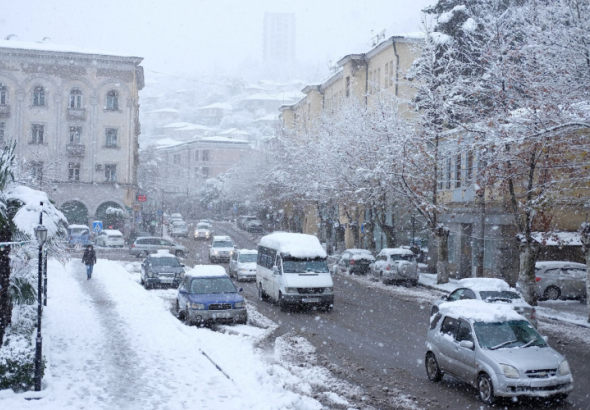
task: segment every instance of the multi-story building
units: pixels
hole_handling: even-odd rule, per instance
[[[139,65],[143,58],[113,54],[45,43],[29,43],[14,41],[0,41],[0,138],[4,141],[11,139],[17,140],[16,157],[29,177],[30,184],[46,191],[53,202],[65,212],[71,222],[84,223],[102,215],[109,206],[131,211],[136,191],[136,173],[138,161],[138,136],[140,132],[138,92],[143,86],[143,68]]]
[[[263,39],[263,59],[267,62],[273,62],[286,63],[295,61],[295,14],[291,13],[277,13],[265,12],[264,20]]]
[[[339,60],[331,76],[321,84],[307,86],[302,91],[306,96],[293,105],[283,105],[280,109],[280,120],[284,128],[297,132],[313,133],[315,124],[322,113],[338,110],[341,106],[354,99],[360,103],[371,107],[379,96],[390,94],[403,99],[411,98],[413,91],[404,79],[406,73],[419,54],[423,38],[419,35],[408,35],[404,36],[394,36],[379,43],[366,53],[348,55]],[[351,222],[360,225],[364,220],[364,210],[352,204],[342,204],[341,209],[351,205],[359,219],[353,221],[341,211],[339,225],[345,228],[343,238],[347,249],[358,245],[363,235],[361,229],[350,229]],[[318,234],[319,221],[316,204],[311,204],[304,210],[301,225],[305,233]],[[378,238],[378,247],[383,247],[384,241],[378,227],[375,234]]]

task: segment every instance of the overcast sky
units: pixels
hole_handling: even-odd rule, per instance
[[[297,60],[324,63],[337,60],[344,55],[368,48],[372,29],[377,33],[387,27],[387,36],[399,33],[420,31],[420,10],[435,0],[303,0],[294,1],[278,0],[17,0],[0,0],[0,35],[2,39],[10,34],[16,34],[21,41],[38,41],[48,36],[54,44],[66,44],[145,57],[143,67],[172,73],[203,72],[213,67],[237,65],[246,59],[262,60],[263,12],[291,12],[296,14],[296,56]]]

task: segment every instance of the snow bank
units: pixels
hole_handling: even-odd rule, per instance
[[[515,312],[514,308],[510,305],[492,304],[477,300],[459,300],[459,301],[443,303],[439,306],[441,315],[449,315],[455,317],[459,317],[477,322],[482,322],[491,323],[502,322],[512,320],[526,320],[524,317]]]
[[[317,237],[312,235],[293,233],[280,233],[275,233],[262,237],[259,244],[262,246],[277,250],[279,253],[289,255],[298,258],[324,258],[328,255],[321,245]]]

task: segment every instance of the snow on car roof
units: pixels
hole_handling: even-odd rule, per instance
[[[411,251],[407,249],[399,248],[385,248],[381,250],[382,255],[383,254],[387,254],[391,255],[396,254],[404,254],[413,255],[415,254]]]
[[[275,249],[282,254],[287,254],[293,257],[300,258],[324,258],[328,255],[321,245],[317,237],[311,235],[295,233],[275,233],[262,237],[259,244],[262,246]]]
[[[68,229],[89,229],[86,225],[76,224],[70,224],[72,225],[68,225]]]
[[[194,268],[185,273],[185,276],[198,277],[217,277],[228,276],[225,270],[222,266],[216,265],[196,265]]]
[[[476,322],[496,323],[514,320],[527,320],[517,313],[511,305],[499,304],[491,304],[478,300],[458,300],[460,301],[442,303],[439,307],[440,313],[444,316],[450,316],[456,318],[462,318]]]
[[[231,240],[230,236],[213,236],[213,241],[231,241]]]
[[[535,267],[539,269],[543,268],[547,269],[548,268],[571,267],[576,268],[586,269],[586,265],[582,263],[579,263],[567,261],[545,261],[541,262],[536,262]]]
[[[122,234],[119,230],[103,229],[102,232],[106,233],[108,235],[118,235],[122,236]]]
[[[353,248],[351,249],[350,249],[345,250],[352,253],[371,254],[371,253],[372,252],[366,249],[359,249]]]
[[[240,249],[239,252],[241,254],[257,254],[258,252],[257,250],[245,249]]]
[[[507,283],[503,279],[491,278],[466,278],[458,281],[458,287],[463,288],[469,288],[473,290],[480,291],[496,291],[515,290]]]
[[[154,257],[158,258],[165,257],[170,257],[175,258],[175,256],[174,255],[170,253],[168,249],[158,249],[156,253],[148,255],[148,257]]]

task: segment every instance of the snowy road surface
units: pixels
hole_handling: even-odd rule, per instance
[[[263,359],[253,345],[256,339],[249,336],[224,334],[206,329],[185,326],[170,314],[168,304],[157,295],[146,291],[132,279],[126,270],[116,262],[99,260],[92,280],[86,280],[84,268],[79,260],[73,260],[64,268],[54,260],[49,263],[49,299],[45,314],[45,351],[51,371],[44,379],[44,391],[40,400],[28,401],[5,390],[0,397],[0,408],[5,409],[185,409],[318,409],[322,407],[319,402],[303,394],[293,392],[286,388],[286,379],[292,384],[306,384],[279,364],[273,364]],[[233,380],[228,380],[201,352],[201,350],[214,360]]]

